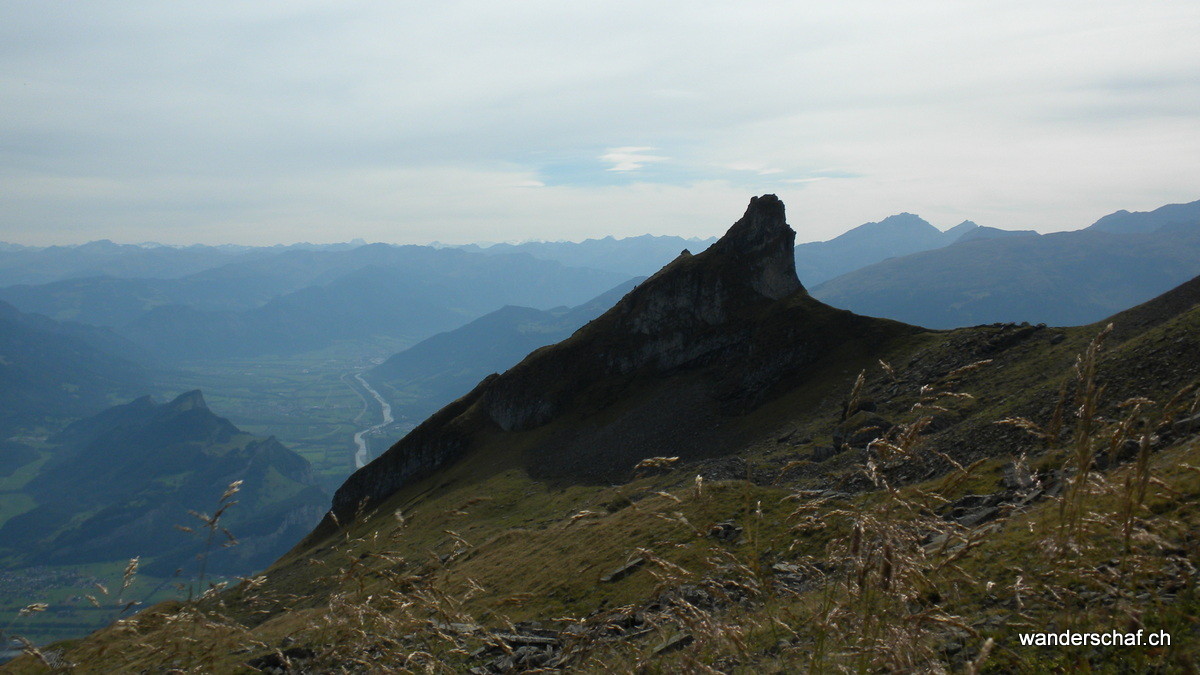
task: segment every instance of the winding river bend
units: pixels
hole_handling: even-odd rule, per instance
[[[357,447],[354,458],[356,468],[362,468],[369,461],[368,444],[364,437],[390,424],[394,421],[390,404],[363,378],[361,372],[354,376],[365,390],[373,396],[381,407],[383,422],[357,432],[354,436],[354,441]],[[364,398],[364,404],[368,403]]]

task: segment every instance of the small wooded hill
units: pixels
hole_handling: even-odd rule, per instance
[[[223,490],[234,481],[243,481],[238,502],[224,517],[223,525],[237,531],[243,545],[225,551],[220,538],[209,561],[209,572],[248,574],[263,566],[289,548],[322,515],[327,497],[318,489],[307,461],[272,438],[259,438],[240,430],[208,409],[199,390],[158,405],[147,396],[75,422],[52,439],[52,457],[22,490],[37,503],[35,507],[8,520],[0,530],[0,550],[13,557],[14,566],[96,563],[142,557],[147,569],[158,576],[169,577],[182,567],[185,576],[195,574],[196,556],[205,552],[204,526],[188,512],[214,513]],[[179,531],[178,525],[200,532],[189,537]]]
[[[1099,325],[1062,329],[1010,323],[936,332],[832,309],[811,298],[795,278],[782,203],[765,195],[709,251],[680,257],[566,341],[540,350],[444,409],[347,481],[334,499],[334,515],[268,571],[265,583],[233,589],[216,602],[165,605],[53,655],[91,670],[178,667],[337,670],[361,662],[385,669],[509,672],[551,667],[577,672],[718,670],[722,671],[955,670],[1185,669],[1197,659],[1195,560],[1200,453],[1200,360],[1200,281]],[[1178,639],[1170,650],[1020,648],[1016,635],[1033,625],[1052,630],[1165,629]],[[192,625],[205,640],[186,640]]]

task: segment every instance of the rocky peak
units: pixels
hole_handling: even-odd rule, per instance
[[[462,455],[471,444],[472,430],[483,426],[518,432],[544,425],[566,413],[619,398],[621,391],[637,378],[646,381],[718,363],[725,369],[726,395],[758,395],[785,371],[776,363],[778,355],[756,347],[763,318],[810,301],[797,277],[793,250],[795,234],[786,221],[783,203],[774,194],[752,198],[743,216],[710,248],[694,255],[685,250],[669,264],[628,293],[608,311],[559,344],[538,350],[503,374],[489,376],[470,393],[436,413],[381,456],[352,475],[335,495],[333,507],[338,516],[351,513],[361,501],[376,502],[417,477],[426,475]],[[787,335],[779,340],[793,348],[813,353],[814,345]]]
[[[732,225],[723,237],[702,253],[693,255],[686,249],[674,260],[626,296],[609,313],[619,324],[613,328],[619,332],[661,336],[682,330],[693,330],[697,325],[715,326],[728,320],[731,314],[746,305],[777,300],[804,289],[797,277],[793,250],[795,233],[786,222],[783,202],[776,196],[769,194],[752,198],[742,218]]]
[[[207,409],[207,405],[200,389],[182,393],[167,405],[168,409],[178,412],[182,412],[194,409]]]
[[[775,194],[752,198],[745,213],[709,251],[714,257],[723,256],[731,258],[744,268],[745,277],[751,287],[760,294],[771,299],[779,299],[804,288],[796,275],[794,252],[796,234],[786,222],[784,204]]]

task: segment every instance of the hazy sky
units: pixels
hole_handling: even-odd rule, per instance
[[[91,240],[262,243],[348,240],[403,242],[557,239],[650,233],[707,236],[723,232],[754,194],[779,193],[801,241],[826,239],[861,223],[908,210],[945,229],[966,218],[1005,228],[1077,229],[1116,209],[1145,210],[1200,198],[1200,3],[1195,0],[741,2],[501,1],[471,2],[347,1],[57,2],[0,0],[0,240],[37,245]]]

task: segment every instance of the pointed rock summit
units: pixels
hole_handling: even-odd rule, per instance
[[[714,245],[694,256],[685,249],[677,258],[628,294],[609,314],[621,324],[621,329],[646,335],[667,334],[673,330],[701,324],[712,326],[728,321],[731,312],[745,305],[780,299],[804,289],[797,277],[793,250],[795,233],[786,222],[784,206],[777,196],[770,194],[752,198],[744,215]]]
[[[794,251],[796,233],[786,223],[784,204],[775,194],[752,198],[744,215],[706,253],[730,258],[732,263],[744,267],[744,278],[757,293],[772,299],[778,299],[804,289],[796,274]]]
[[[168,409],[178,412],[182,412],[193,409],[208,409],[201,390],[197,389],[181,394],[168,404]]]
[[[382,455],[353,474],[335,495],[333,507],[339,518],[351,515],[361,502],[377,503],[407,484],[463,456],[486,431],[524,432],[567,418],[587,417],[640,392],[655,390],[671,377],[696,377],[690,403],[674,395],[654,412],[672,417],[671,425],[693,416],[711,419],[712,406],[752,406],[765,398],[776,383],[817,358],[847,330],[825,324],[828,309],[810,297],[797,277],[793,252],[795,233],[787,223],[783,201],[770,194],[752,198],[743,216],[711,248],[694,255],[686,251],[622,298],[614,307],[560,343],[537,350],[502,375],[490,375],[465,396],[437,412]],[[599,476],[615,467],[630,467],[630,456],[652,456],[657,433],[668,433],[669,425],[629,418],[614,449],[594,443],[569,451],[564,444],[545,449],[544,467],[576,463],[581,473]]]

